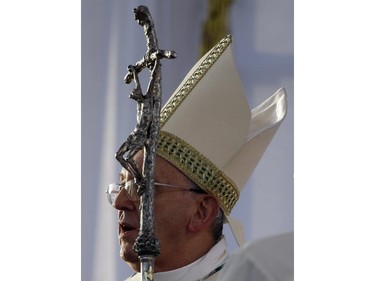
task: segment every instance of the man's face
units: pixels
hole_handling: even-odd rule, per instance
[[[183,242],[187,231],[187,225],[194,206],[193,193],[184,191],[177,188],[166,188],[157,186],[155,190],[154,204],[155,216],[155,226],[156,236],[159,240],[161,245],[161,252],[155,261],[156,270],[163,267],[168,264],[168,257],[171,257],[172,252],[176,253]],[[140,227],[140,217],[139,202],[131,202],[123,188],[117,198],[114,205],[118,210],[119,227],[118,231],[120,246],[120,256],[135,270],[139,270],[139,262],[137,254],[133,251],[133,246],[138,235]],[[167,161],[160,157],[156,157],[156,161],[155,182],[179,186],[188,187],[192,185],[189,179]],[[132,179],[131,175],[123,169],[121,172],[120,179],[123,184]],[[134,159],[139,167],[142,167],[143,157],[143,153],[138,153]]]

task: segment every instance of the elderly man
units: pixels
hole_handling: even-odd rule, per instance
[[[159,280],[178,280],[188,274],[192,280],[198,280],[211,273],[211,268],[215,269],[223,264],[227,256],[225,244],[221,235],[222,223],[220,219],[220,207],[216,198],[212,195],[206,193],[200,189],[180,171],[161,157],[157,157],[156,163],[155,186],[155,196],[154,200],[156,217],[156,234],[161,243],[161,254],[156,258],[155,265],[156,272],[167,272],[179,268],[179,272],[172,272],[173,278]],[[114,207],[119,210],[119,226],[120,256],[136,271],[140,271],[138,256],[134,253],[133,246],[138,234],[140,223],[139,198],[136,194],[136,187],[132,178],[126,171],[122,169],[121,176],[121,185],[126,186],[133,185],[128,189],[132,195],[127,194],[124,187],[120,192],[114,203]],[[138,153],[134,159],[142,167],[143,153]],[[211,252],[206,260],[202,258],[215,246],[216,250]],[[215,230],[215,220],[218,216],[218,229]]]
[[[252,111],[249,107],[232,56],[231,37],[227,36],[223,39],[198,61],[163,108],[161,112],[161,130],[157,150],[154,203],[156,236],[160,240],[161,252],[155,259],[155,281],[174,281],[217,280],[218,275],[228,257],[225,238],[222,234],[223,223],[230,221],[228,216],[239,197],[242,189],[253,171],[286,114],[286,94],[282,88]],[[110,185],[108,191],[110,202],[118,211],[120,254],[135,272],[139,272],[140,268],[139,260],[133,248],[140,226],[139,198],[137,194],[137,186],[130,173],[123,169],[120,174],[120,185]],[[143,166],[143,153],[141,150],[134,158],[139,168]],[[129,280],[140,280],[140,273],[135,273]],[[238,230],[232,225],[235,237],[240,240]]]

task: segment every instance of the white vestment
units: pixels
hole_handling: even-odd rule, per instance
[[[216,243],[207,254],[190,264],[181,268],[169,271],[163,272],[159,272],[155,273],[155,281],[199,281],[203,280],[212,281],[217,279],[213,277],[219,275],[217,274],[229,256],[227,252],[227,246],[226,241],[224,236],[217,244]],[[125,280],[127,281],[140,281],[141,277],[140,273],[137,273],[131,277]]]
[[[218,280],[223,281],[294,281],[294,241],[293,232],[291,232],[270,237],[264,238],[252,243],[248,242],[231,255],[223,268],[220,272]]]

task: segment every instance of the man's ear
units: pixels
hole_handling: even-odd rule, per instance
[[[213,220],[217,217],[220,207],[218,202],[216,198],[211,195],[206,194],[202,195],[199,195],[199,199],[196,202],[196,208],[189,222],[188,227],[189,231],[194,232],[199,232],[203,230],[211,227]]]

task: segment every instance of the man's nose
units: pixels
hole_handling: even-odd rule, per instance
[[[130,200],[128,195],[125,189],[121,189],[118,195],[115,200],[114,204],[112,205],[118,210],[126,210],[130,211],[135,210],[136,207],[134,203]]]

